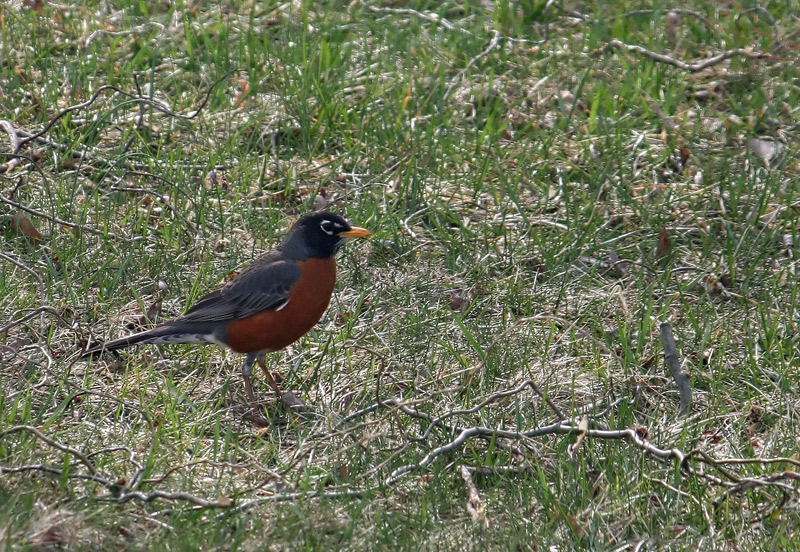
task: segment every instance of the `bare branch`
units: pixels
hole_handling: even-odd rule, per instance
[[[4,326],[0,327],[0,334],[3,334],[12,328],[30,319],[39,314],[48,313],[52,315],[65,326],[71,329],[76,329],[76,325],[72,324],[62,317],[60,312],[54,308],[49,306],[43,306],[35,309],[24,309],[17,311],[11,316],[12,321]],[[18,314],[28,311],[25,315],[18,319],[14,319]]]
[[[469,439],[474,436],[483,433],[485,428],[475,427],[461,430],[463,431],[453,440],[432,450],[417,464],[410,464],[404,465],[396,469],[390,474],[385,483],[388,486],[392,485],[406,474],[424,468],[430,464],[440,456],[451,452],[462,445]]]
[[[485,57],[495,49],[501,41],[502,37],[498,31],[493,30],[491,31],[492,37],[488,46],[481,52],[470,60],[467,64],[453,79],[445,92],[443,99],[447,100],[466,75],[472,66],[479,60],[484,57]]]
[[[249,510],[257,506],[268,503],[283,502],[290,502],[305,499],[321,498],[330,499],[360,499],[377,490],[370,488],[362,490],[353,490],[331,491],[324,492],[314,491],[294,493],[276,494],[251,500],[244,502],[231,511],[240,512]]]
[[[149,493],[137,492],[124,492],[114,501],[121,502],[126,502],[134,500],[146,503],[155,501],[176,502],[186,502],[204,508],[230,508],[233,504],[233,500],[225,497],[214,500],[207,500],[191,494],[183,492],[170,492],[157,490]]]
[[[149,27],[155,27],[158,29],[158,33],[155,38],[159,37],[164,32],[165,28],[163,24],[154,21],[150,21],[141,25],[122,31],[112,31],[105,29],[99,29],[94,31],[86,40],[83,47],[88,50],[91,44],[97,37],[102,35],[118,37],[119,36],[126,36],[136,34],[142,34],[150,31]]]
[[[689,412],[692,399],[689,377],[683,370],[679,361],[677,349],[673,335],[672,329],[670,323],[661,323],[660,330],[661,339],[664,351],[665,362],[670,372],[678,387],[680,395],[680,406],[678,416],[681,417],[686,416]]]
[[[438,24],[448,30],[460,32],[472,36],[474,35],[469,31],[456,26],[446,19],[441,17],[434,13],[425,13],[409,8],[402,8],[380,7],[369,4],[365,0],[361,0],[361,5],[366,8],[375,13],[389,13],[397,15],[409,15],[427,21]]]
[[[191,120],[197,117],[207,104],[215,87],[235,73],[244,70],[237,68],[226,73],[211,84],[199,106],[187,115],[177,113],[166,107],[161,103],[152,99],[129,93],[113,85],[103,85],[96,90],[89,99],[84,102],[67,107],[50,119],[43,129],[36,133],[26,135],[20,142],[20,147],[31,141],[43,136],[63,117],[72,112],[91,106],[101,94],[111,91],[142,104],[146,105],[168,116],[184,120]]]
[[[773,59],[771,54],[755,52],[745,49],[731,49],[710,57],[703,60],[688,63],[671,57],[664,54],[657,53],[638,45],[627,44],[620,41],[621,40],[614,39],[602,47],[592,52],[595,55],[599,55],[610,49],[619,49],[643,55],[655,61],[693,72],[698,72],[723,62],[734,57],[745,57],[751,59]]]
[[[475,413],[492,403],[500,399],[516,395],[520,393],[529,387],[537,393],[541,397],[543,394],[532,380],[527,380],[515,388],[507,390],[500,391],[491,395],[480,403],[467,409],[455,410],[451,410],[440,416],[431,420],[430,424],[422,436],[413,440],[426,440],[433,429],[443,421],[451,417],[461,415]]]
[[[20,151],[22,145],[17,131],[9,121],[5,120],[0,120],[0,127],[8,134],[11,145],[11,154],[15,156],[8,162],[0,166],[0,173],[10,172],[17,166],[23,158],[15,155]]]
[[[30,464],[32,465],[12,466],[6,466],[0,465],[0,474],[4,474],[23,473],[33,471],[41,472],[55,475],[60,477],[64,475],[64,470],[41,464]],[[77,479],[94,482],[107,487],[113,486],[112,482],[100,476],[82,473],[67,473],[66,477],[70,479]]]
[[[32,434],[46,444],[63,452],[73,455],[84,464],[93,476],[97,476],[98,473],[94,465],[88,457],[78,450],[56,441],[45,435],[34,426],[21,425],[14,426],[4,431],[0,432],[0,437],[21,432],[27,432]]]

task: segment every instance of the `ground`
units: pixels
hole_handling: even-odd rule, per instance
[[[573,3],[529,2],[54,2],[28,0],[0,5],[0,214],[4,228],[0,268],[0,539],[6,549],[332,550],[798,549],[798,312],[797,308],[799,87],[797,2]],[[296,217],[321,207],[341,213],[375,235],[344,246],[335,297],[319,326],[268,364],[308,408],[293,413],[257,378],[267,427],[247,416],[237,355],[212,346],[147,346],[87,362],[80,349],[174,317],[279,241]]]

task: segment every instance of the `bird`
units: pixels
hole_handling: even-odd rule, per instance
[[[202,297],[182,315],[162,323],[153,328],[94,346],[83,352],[82,357],[89,357],[139,344],[216,344],[247,355],[241,368],[246,396],[251,403],[256,403],[251,380],[254,362],[259,364],[273,387],[278,389],[266,366],[266,353],[278,351],[295,342],[319,322],[330,302],[336,281],[336,253],[349,238],[365,238],[373,234],[369,230],[349,224],[344,218],[332,212],[320,211],[303,216],[296,221],[284,239],[277,247],[254,260],[250,265],[222,287]]]

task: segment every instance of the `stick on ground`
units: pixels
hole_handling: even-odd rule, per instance
[[[691,389],[688,374],[682,370],[678,356],[677,349],[673,335],[672,329],[670,323],[661,323],[660,330],[661,339],[664,350],[665,362],[673,378],[676,382],[680,395],[680,402],[679,417],[687,415],[689,411],[691,403]]]

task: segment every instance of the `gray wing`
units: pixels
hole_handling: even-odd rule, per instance
[[[301,275],[300,267],[294,262],[283,258],[279,252],[273,252],[258,259],[224,287],[201,298],[182,316],[174,320],[174,322],[199,322],[231,320],[245,318],[263,311],[280,309],[288,300],[290,290]]]

